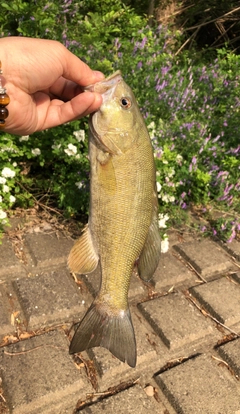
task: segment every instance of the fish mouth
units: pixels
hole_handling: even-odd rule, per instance
[[[122,79],[122,75],[120,70],[117,71],[105,79],[101,81],[94,84],[89,85],[84,88],[84,91],[96,92],[102,94],[104,99],[105,94],[106,94],[113,89],[114,90],[116,86]]]
[[[101,81],[94,84],[92,84],[84,88],[84,91],[96,92],[101,94],[103,99],[102,105],[111,99],[113,96],[117,85],[123,80],[122,75],[120,70],[119,70],[114,73],[105,79]],[[101,106],[100,109],[90,115],[89,127],[91,132],[99,143],[103,149],[109,153],[113,153],[112,152],[104,143],[102,139],[100,134],[97,131],[94,125],[95,118],[98,111],[101,111]]]

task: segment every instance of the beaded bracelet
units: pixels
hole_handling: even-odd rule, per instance
[[[0,60],[0,129],[5,127],[6,119],[8,117],[9,113],[6,107],[10,102],[10,98],[9,97],[6,93],[6,88],[3,87],[2,82],[6,80],[4,78],[2,75],[3,71],[2,70],[2,65]]]

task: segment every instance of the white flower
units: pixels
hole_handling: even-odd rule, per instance
[[[80,190],[82,188],[84,184],[82,183],[84,182],[79,181],[81,182],[76,182],[75,184]]]
[[[154,129],[155,127],[155,123],[153,120],[148,126],[149,129]]]
[[[21,142],[24,141],[28,141],[29,139],[29,135],[25,135],[27,136],[23,136],[19,138],[20,143]]]
[[[77,148],[76,146],[72,144],[68,144],[68,149],[64,149],[64,151],[67,155],[72,156],[77,154]]]
[[[13,167],[15,167],[17,166],[17,162],[13,162],[12,166],[13,164]]]
[[[2,177],[0,177],[0,184],[5,184],[6,182],[6,178]]]
[[[170,202],[174,202],[175,201],[175,197],[174,196],[170,196],[169,199]]]
[[[165,193],[162,197],[162,201],[168,203],[169,201],[169,196],[166,194]]]
[[[81,141],[83,142],[85,139],[85,131],[83,130],[77,130],[79,131],[74,131],[73,134],[76,138],[78,142],[82,142]]]
[[[32,149],[31,151],[34,156],[40,155],[41,154],[41,150],[38,148],[34,148],[36,149]]]
[[[161,242],[161,251],[162,253],[166,253],[169,249],[169,241],[167,236],[166,234],[162,237],[164,237],[162,241]]]
[[[158,182],[156,183],[157,191],[158,192],[160,192],[162,187],[160,183]]]
[[[159,228],[166,228],[167,226],[166,227],[166,222],[169,218],[169,216],[167,214],[165,215],[161,213],[158,216],[159,219],[158,224],[159,224]]]
[[[171,168],[168,173],[168,177],[170,177],[170,178],[175,174],[175,170],[172,168]]]
[[[4,212],[4,211],[0,209],[0,219],[5,219],[7,216],[6,212]]]
[[[183,158],[180,154],[177,154],[176,158],[176,162],[179,164],[182,162]]]
[[[154,138],[156,135],[156,130],[154,121],[152,121],[147,127],[150,131],[149,130],[149,135],[151,139],[155,139]]]
[[[54,144],[50,147],[53,149],[60,149],[61,145],[62,144],[55,145],[57,144]]]
[[[9,199],[10,203],[14,203],[16,200],[15,196],[11,195],[10,195]]]
[[[0,204],[2,201],[2,196],[0,196]]]
[[[3,168],[2,172],[2,176],[7,178],[9,177],[11,178],[15,176],[15,171],[14,171],[7,167],[6,167],[4,168]]]
[[[6,193],[9,192],[10,188],[6,185],[3,185],[2,191]]]

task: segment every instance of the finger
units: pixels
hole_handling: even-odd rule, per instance
[[[72,100],[65,103],[60,100],[55,99],[51,101],[47,98],[45,94],[39,93],[35,96],[38,114],[38,119],[37,130],[42,130],[48,128],[54,127],[73,120],[80,118],[89,114],[97,110],[100,106],[102,102],[102,97],[100,94],[85,92],[73,98]]]
[[[94,71],[85,63],[63,46],[61,44],[62,48],[63,57],[62,61],[63,71],[63,76],[68,79],[73,81],[82,86],[87,86],[100,80],[104,79],[104,74],[98,71]]]
[[[58,98],[64,101],[66,101],[70,100],[76,96],[77,95],[83,92],[82,87],[78,85],[74,82],[64,79],[66,78],[60,77],[48,90],[44,90],[42,91],[54,97]]]

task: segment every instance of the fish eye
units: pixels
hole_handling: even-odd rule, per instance
[[[128,109],[130,108],[132,104],[131,100],[127,97],[122,97],[120,100],[121,105],[123,109]]]

